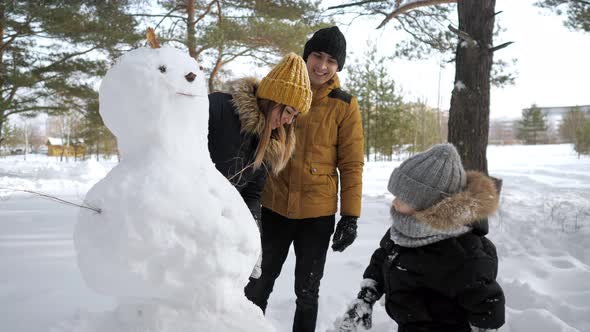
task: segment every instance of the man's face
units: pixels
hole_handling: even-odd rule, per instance
[[[334,76],[338,69],[338,64],[335,58],[324,52],[311,52],[307,59],[306,65],[307,67],[311,85],[314,87],[318,87],[329,81]]]

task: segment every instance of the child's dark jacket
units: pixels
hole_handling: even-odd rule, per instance
[[[481,328],[496,329],[504,324],[505,299],[502,289],[496,281],[498,262],[495,246],[487,238],[470,233],[417,248],[406,248],[400,246],[391,241],[389,230],[381,240],[380,248],[375,251],[363,276],[377,281],[378,292],[386,295],[385,303],[386,311],[399,325],[399,332],[470,332],[470,324]],[[415,218],[442,229],[456,225],[465,225],[487,216],[497,208],[497,195],[492,181],[480,173],[468,172],[468,188],[462,193],[450,197],[431,208],[416,214]]]

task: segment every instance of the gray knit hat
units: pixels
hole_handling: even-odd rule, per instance
[[[388,190],[396,197],[413,207],[418,211],[423,210],[437,203],[445,197],[459,192],[466,186],[466,173],[462,165],[460,157],[454,146],[450,144],[439,144],[433,146],[427,151],[417,154],[409,158],[393,171],[390,177],[388,185]]]

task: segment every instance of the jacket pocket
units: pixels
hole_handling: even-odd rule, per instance
[[[331,198],[337,195],[338,180],[335,166],[329,164],[315,163],[311,163],[304,181],[304,185],[303,192],[315,192],[314,197],[319,198]]]
[[[310,172],[313,175],[319,175],[317,176],[326,175],[336,175],[336,168],[335,166],[317,163],[311,163]]]

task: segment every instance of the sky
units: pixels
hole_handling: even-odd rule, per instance
[[[494,40],[496,45],[513,40],[514,44],[496,52],[494,56],[509,62],[513,58],[518,59],[515,68],[517,77],[514,85],[501,88],[491,88],[491,118],[519,118],[523,109],[535,103],[539,106],[552,106],[585,105],[590,104],[590,95],[588,91],[588,83],[590,79],[590,66],[587,61],[590,57],[590,33],[569,30],[563,26],[563,17],[559,17],[548,11],[533,6],[534,0],[496,0],[496,11],[504,11],[496,17],[499,24],[506,30]],[[425,99],[430,106],[437,107],[439,71],[439,56],[427,61],[395,61],[390,67],[390,73],[409,98]],[[393,43],[388,40],[394,33],[399,34],[404,32],[395,32],[392,26],[388,26],[382,31],[374,31],[380,21],[376,19],[374,24],[360,22],[343,29],[348,41],[349,51],[362,51],[367,39],[374,41],[385,50],[393,48]],[[454,81],[454,64],[450,63],[440,74],[441,109],[448,109]]]
[[[504,11],[497,16],[497,22],[506,30],[494,40],[496,45],[511,41],[515,43],[495,53],[495,58],[510,62],[513,58],[517,59],[516,65],[511,67],[516,73],[516,84],[502,88],[491,88],[491,118],[519,118],[523,109],[535,103],[539,106],[555,106],[586,105],[590,104],[590,93],[588,93],[588,83],[590,79],[590,66],[587,61],[590,57],[590,33],[569,30],[563,26],[563,19],[546,10],[533,6],[534,0],[496,0],[496,11]],[[389,69],[389,73],[400,87],[408,100],[425,100],[431,107],[437,107],[439,84],[439,66],[440,56],[434,55],[432,59],[421,61],[394,60]],[[375,30],[382,18],[376,18],[372,20],[356,20],[351,24],[345,19],[338,23],[347,39],[347,65],[354,63],[354,53],[359,54],[363,53],[368,41],[376,43],[382,55],[391,55],[397,38],[406,38],[405,33],[394,31],[395,20],[390,21],[383,29]],[[454,63],[449,63],[440,73],[440,109],[449,109],[451,93],[454,82]],[[266,69],[250,68],[242,64],[230,67],[236,74],[240,73],[264,75]],[[322,8],[341,3],[335,0],[323,0]],[[346,67],[339,75],[346,84]]]

